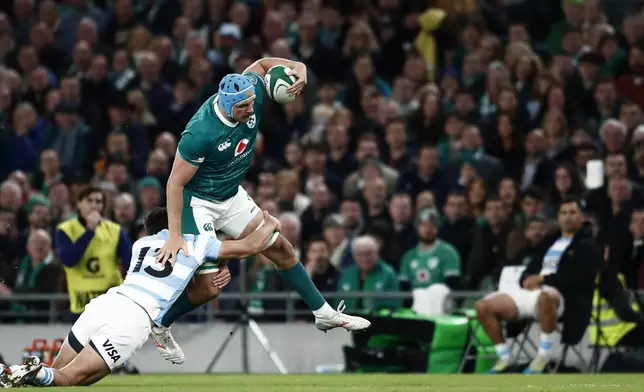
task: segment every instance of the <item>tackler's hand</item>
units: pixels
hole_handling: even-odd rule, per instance
[[[166,261],[170,261],[171,265],[174,266],[178,252],[183,250],[185,256],[189,256],[188,245],[181,236],[171,236],[165,243],[161,249],[156,253],[157,257],[156,262],[165,265]]]
[[[213,281],[213,285],[217,288],[222,289],[230,282],[231,278],[231,274],[227,265],[225,261],[221,261],[219,267],[219,271],[214,274]]]

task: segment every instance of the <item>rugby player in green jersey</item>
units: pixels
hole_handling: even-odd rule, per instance
[[[279,58],[264,58],[253,63],[241,74],[227,74],[219,84],[218,93],[208,99],[190,120],[182,134],[167,186],[167,203],[170,237],[158,254],[158,262],[173,261],[180,250],[189,255],[190,250],[180,234],[200,234],[221,232],[235,239],[244,238],[264,224],[263,215],[253,200],[240,185],[250,165],[260,123],[261,106],[265,99],[264,77],[268,69],[276,65],[287,66],[298,80],[287,90],[293,95],[301,93],[307,81],[306,66],[302,63]],[[272,244],[261,253],[272,261],[287,284],[299,294],[314,314],[316,327],[324,331],[338,327],[350,330],[362,330],[370,326],[368,319],[342,314],[342,306],[335,310],[326,302],[297,258],[291,244],[277,232]],[[215,298],[217,292],[213,286],[213,278],[218,269],[217,263],[206,262],[195,273],[193,281],[177,300],[164,319],[161,326],[153,328],[153,337],[164,358],[174,363],[182,363],[185,355],[170,334],[169,326],[180,316]]]

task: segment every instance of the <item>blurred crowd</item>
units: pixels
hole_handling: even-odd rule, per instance
[[[104,219],[119,224],[129,243],[142,236],[142,216],[165,203],[165,186],[183,128],[226,73],[241,72],[257,58],[272,56],[302,61],[308,66],[308,86],[296,100],[283,106],[266,102],[258,142],[244,186],[261,208],[280,218],[283,230],[321,291],[399,291],[441,283],[455,290],[492,290],[503,266],[527,264],[539,243],[555,225],[558,202],[568,197],[583,197],[606,263],[613,263],[625,274],[629,287],[644,290],[644,8],[641,0],[353,0],[6,0],[0,4],[0,295],[64,292],[69,268],[56,241],[58,225],[77,216],[89,231]],[[258,257],[245,264],[253,291],[281,291],[285,288],[268,261]],[[398,306],[389,299],[346,300],[351,310]],[[587,188],[587,162],[602,161],[603,182]],[[79,208],[77,201],[94,202],[81,190],[89,184],[102,191],[95,207]],[[44,305],[2,301],[0,311],[23,310]],[[252,308],[258,312],[283,307],[281,301],[254,301]],[[239,277],[240,263],[229,263],[234,275]],[[227,288],[239,291],[238,277]]]

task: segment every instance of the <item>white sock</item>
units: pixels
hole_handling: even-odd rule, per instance
[[[551,349],[552,349],[553,341],[553,333],[543,333],[543,331],[540,335],[540,339],[538,353],[539,356],[547,356]]]
[[[169,328],[161,326],[159,327],[156,326],[152,327],[153,332],[158,334],[161,333],[165,332],[169,330]]]
[[[52,369],[48,367],[43,366],[38,372],[35,377],[34,380],[38,385],[43,386],[48,386],[52,384],[54,380],[54,373]]]
[[[496,353],[499,358],[499,359],[506,360],[510,358],[511,354],[511,353],[508,347],[505,343],[501,343],[494,346]]]
[[[328,318],[334,316],[336,311],[327,303],[325,301],[325,303],[322,307],[318,309],[313,311],[313,315],[317,318]]]

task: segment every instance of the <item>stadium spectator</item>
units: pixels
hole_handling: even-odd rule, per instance
[[[395,292],[399,291],[398,279],[393,268],[379,258],[378,254],[379,250],[378,243],[372,236],[361,236],[353,239],[351,251],[355,260],[355,264],[343,270],[338,281],[338,290],[342,293],[353,292]],[[396,308],[399,304],[400,300],[385,297],[357,298],[352,297],[344,300],[348,311],[353,312],[363,310],[375,310],[383,308]]]
[[[316,286],[322,292],[332,292],[336,290],[337,286],[337,282],[340,272],[330,263],[329,256],[328,247],[325,241],[319,237],[313,237],[308,243],[305,266],[308,273],[311,277]]]
[[[428,208],[421,211],[416,219],[418,238],[418,245],[406,252],[401,261],[399,277],[403,286],[407,285],[412,289],[427,288],[434,284],[444,284],[454,290],[460,289],[461,283],[461,257],[452,245],[437,238],[440,219],[438,212],[434,209]]]
[[[417,242],[416,232],[413,222],[413,206],[411,198],[407,193],[396,193],[391,198],[388,211],[392,222],[390,236],[386,239],[384,248],[382,250],[383,258],[388,261],[395,270],[399,271],[399,263],[402,257],[407,250],[412,248]]]
[[[60,292],[62,287],[61,282],[62,273],[60,265],[55,258],[52,247],[52,240],[50,235],[46,230],[40,229],[34,229],[30,233],[26,242],[27,255],[23,259],[18,266],[18,270],[13,288],[13,292],[18,294],[31,293],[53,293]],[[31,312],[36,311],[45,312],[49,309],[50,301],[41,301],[43,302],[17,303],[12,304],[15,312]],[[47,314],[42,313],[22,320],[29,322],[42,322],[47,320]]]
[[[475,229],[473,243],[463,272],[468,278],[468,284],[471,289],[482,289],[493,286],[498,282],[501,270],[506,264],[506,250],[508,242],[508,236],[514,225],[512,217],[504,206],[502,200],[497,196],[489,196],[485,202],[484,221]]]
[[[459,189],[454,189],[449,193],[444,209],[444,216],[439,228],[438,237],[455,247],[459,255],[461,261],[467,260],[472,244],[476,222],[469,210],[465,193]]]

